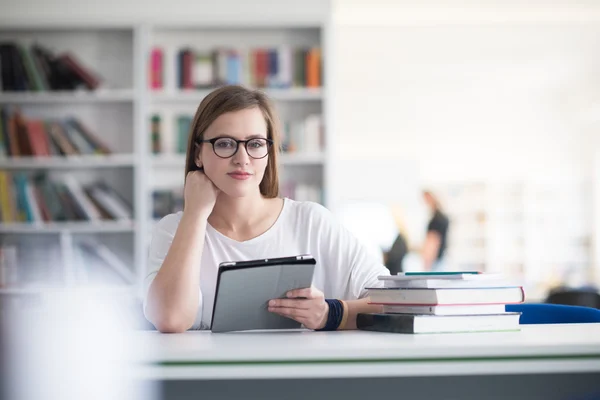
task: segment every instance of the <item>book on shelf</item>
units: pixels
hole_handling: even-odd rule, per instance
[[[0,46],[0,91],[7,92],[15,91],[20,92],[28,91],[75,90],[81,89],[94,90],[100,87],[102,80],[99,75],[83,64],[72,52],[68,51],[57,54],[39,43],[29,46],[16,42],[2,42]]]
[[[111,249],[99,240],[95,240],[91,238],[79,238],[74,245],[74,259],[75,279],[76,283],[98,285],[106,284],[117,285],[130,285],[136,283],[135,275],[129,266]]]
[[[18,241],[12,244],[0,244],[0,288],[50,287],[56,287],[64,284],[64,277],[62,263],[63,258],[60,253],[60,246],[58,241],[45,241],[32,243],[28,241]]]
[[[110,154],[111,150],[96,134],[92,132],[80,121],[72,117],[68,117],[60,120],[56,119],[34,119],[25,117],[17,106],[10,112],[8,107],[1,107],[0,112],[0,158],[25,156],[40,157],[77,155],[101,155]]]
[[[322,188],[318,186],[299,182],[291,181],[285,181],[280,186],[280,193],[282,197],[287,197],[299,201],[309,201],[318,203],[323,204],[324,200],[324,194]]]
[[[152,193],[152,215],[153,219],[158,220],[169,214],[183,211],[183,189],[164,189],[162,190],[154,190]]]
[[[41,224],[49,222],[118,220],[125,221],[130,221],[133,215],[131,204],[126,200],[113,188],[104,182],[100,181],[87,185],[82,185],[74,176],[67,174],[60,177],[50,179],[46,174],[40,174],[29,176],[23,172],[0,171],[0,216],[2,223],[24,223]]]
[[[178,89],[186,90],[207,89],[229,84],[242,84],[250,87],[265,88],[287,88],[298,87],[317,88],[322,86],[322,64],[321,49],[317,47],[302,47],[280,46],[275,48],[261,47],[257,48],[243,49],[220,47],[209,50],[199,50],[188,47],[179,48],[174,54],[176,69],[176,85]],[[152,90],[164,89],[166,50],[155,45],[151,51],[149,59],[150,79],[149,85]]]
[[[166,114],[159,111],[150,115],[150,137],[151,153],[156,154],[186,154],[191,125],[193,120],[193,115],[184,113]],[[291,120],[284,120],[282,124],[281,139],[281,152],[288,154],[311,154],[320,153],[325,146],[323,121],[321,114],[311,114],[303,118]]]
[[[281,137],[282,151],[285,153],[301,153],[308,154],[321,152],[325,145],[324,140],[324,132],[322,116],[318,114],[311,114],[302,119],[292,120],[287,120],[283,121],[282,138]]]
[[[5,287],[10,287],[16,285],[18,281],[17,249],[17,245],[0,245],[0,288]]]

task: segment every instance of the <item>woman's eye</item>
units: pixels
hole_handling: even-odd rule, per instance
[[[249,146],[253,148],[259,148],[264,146],[264,142],[260,140],[257,140],[249,142]]]
[[[231,148],[235,146],[233,141],[227,140],[223,140],[222,141],[218,141],[214,144],[218,147],[221,148]]]

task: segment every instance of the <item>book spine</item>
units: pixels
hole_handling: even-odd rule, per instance
[[[153,48],[151,52],[150,59],[150,69],[151,89],[157,90],[163,88],[163,53],[162,49],[158,48]]]
[[[88,88],[93,90],[98,88],[100,84],[100,79],[89,71],[86,67],[85,69],[82,64],[70,53],[66,53],[61,56],[60,59],[79,79],[83,81]]]

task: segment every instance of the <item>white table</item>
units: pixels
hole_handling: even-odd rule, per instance
[[[600,324],[573,324],[569,325],[536,325],[522,326],[521,332],[474,333],[470,334],[406,335],[356,331],[332,332],[290,331],[213,334],[209,332],[191,332],[175,335],[164,335],[154,332],[140,332],[136,342],[144,349],[148,350],[138,371],[140,377],[148,380],[175,381],[193,391],[191,381],[203,383],[218,391],[218,388],[251,385],[248,381],[271,380],[268,385],[277,385],[278,380],[288,382],[280,390],[287,390],[292,379],[301,391],[307,380],[331,381],[332,391],[348,386],[337,383],[340,378],[349,381],[362,381],[373,390],[386,382],[390,389],[394,387],[394,382],[402,382],[404,389],[411,382],[421,382],[413,388],[415,396],[432,389],[421,386],[423,382],[429,382],[428,387],[438,381],[443,394],[445,384],[452,388],[473,386],[506,380],[506,385],[519,385],[519,380],[528,387],[510,394],[526,392],[528,397],[538,394],[547,397],[556,391],[551,390],[553,384],[564,386],[559,380],[566,379],[580,388],[569,393],[589,393],[597,388],[600,397]]]

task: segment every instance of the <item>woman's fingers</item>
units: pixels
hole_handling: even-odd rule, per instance
[[[269,301],[269,307],[285,307],[290,308],[307,309],[311,308],[312,304],[312,300],[304,299],[274,299]]]
[[[304,319],[309,317],[309,312],[310,311],[296,308],[278,307],[272,308],[274,307],[269,307],[269,311],[273,312],[277,314],[297,320],[300,318],[304,318]]]
[[[312,287],[308,287],[310,288],[295,289],[290,291],[285,295],[289,298],[295,298],[302,297],[307,299],[318,298],[323,296],[322,292]]]

